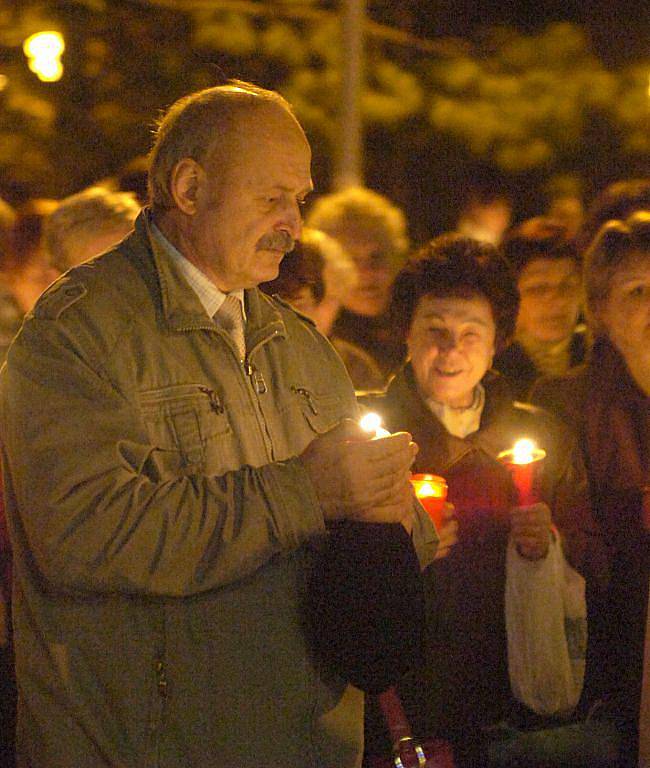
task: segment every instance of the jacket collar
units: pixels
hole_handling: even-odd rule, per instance
[[[146,208],[138,216],[135,225],[134,239],[139,260],[144,263],[152,263],[155,281],[158,287],[162,321],[169,330],[179,332],[186,332],[198,330],[217,331],[215,323],[208,316],[198,296],[185,279],[178,267],[166,253],[161,243],[152,235],[149,219],[149,213]],[[246,342],[249,353],[261,343],[274,336],[287,336],[287,329],[281,313],[274,302],[256,288],[244,290],[244,297],[246,308]]]
[[[486,395],[486,399],[479,430],[465,438],[458,438],[450,434],[427,406],[417,389],[411,364],[407,364],[391,381],[386,392],[391,401],[400,403],[403,413],[406,418],[405,423],[418,425],[417,442],[421,443],[421,451],[426,454],[428,446],[434,446],[438,457],[442,459],[444,465],[439,468],[442,472],[456,463],[473,450],[481,450],[494,458],[503,448],[504,420],[512,414],[513,406],[513,397],[510,388],[504,378],[495,372],[489,371],[482,380]],[[442,445],[446,453],[444,457],[440,456]]]

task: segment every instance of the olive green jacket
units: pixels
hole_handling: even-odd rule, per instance
[[[11,349],[0,383],[0,417],[8,521],[15,555],[15,636],[19,699],[18,764],[40,768],[123,767],[343,768],[359,764],[362,738],[362,694],[316,668],[304,638],[302,606],[311,544],[325,532],[316,495],[298,456],[315,436],[356,412],[353,389],[337,355],[314,327],[287,307],[253,289],[246,291],[247,359],[242,367],[229,336],[209,319],[195,294],[150,235],[142,215],[133,234],[110,252],[69,272],[42,296]],[[420,517],[415,534],[431,542],[436,536]]]

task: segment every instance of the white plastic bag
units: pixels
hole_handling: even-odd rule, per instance
[[[508,664],[511,687],[514,696],[533,711],[544,716],[567,716],[573,711],[580,697],[584,680],[587,634],[585,581],[566,561],[559,541],[556,536],[551,543],[548,554],[543,560],[531,561],[521,557],[512,542],[507,545],[505,609],[508,646]]]

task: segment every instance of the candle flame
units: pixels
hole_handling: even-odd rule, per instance
[[[446,500],[447,496],[447,483],[443,477],[426,473],[428,474],[415,474],[410,477],[415,490],[416,496],[421,499],[429,498]]]
[[[428,497],[443,498],[443,492],[441,487],[432,484],[428,482],[423,482],[417,490],[417,497]]]
[[[364,431],[371,432],[375,432],[381,425],[381,417],[376,413],[371,412],[365,414],[360,420],[359,424]]]
[[[513,448],[512,455],[513,453],[513,463],[518,464],[527,464],[535,460],[535,455],[534,455],[536,447],[534,442],[529,439],[521,439],[516,442]]]
[[[385,437],[390,434],[386,429],[382,427],[382,420],[379,414],[372,412],[367,413],[360,419],[359,424],[363,430],[369,433],[373,433],[376,438]]]

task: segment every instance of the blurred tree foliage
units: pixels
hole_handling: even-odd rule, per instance
[[[16,198],[28,194],[62,196],[115,171],[127,160],[148,150],[151,130],[158,112],[184,93],[219,82],[225,73],[281,90],[293,104],[314,145],[316,184],[325,190],[330,179],[332,148],[336,145],[342,54],[336,3],[313,0],[193,2],[156,0],[52,0],[40,3],[15,0],[0,11],[0,72],[8,78],[0,96],[0,193]],[[650,60],[610,70],[598,59],[582,27],[560,22],[530,36],[505,28],[489,30],[471,45],[453,41],[436,49],[408,37],[383,33],[375,24],[368,37],[367,84],[361,103],[367,128],[367,179],[416,210],[447,185],[464,185],[474,163],[497,170],[524,184],[536,183],[561,170],[599,183],[629,173],[641,173],[650,155],[648,76]],[[40,83],[27,68],[19,45],[31,31],[55,26],[66,38],[64,79],[54,84]]]

